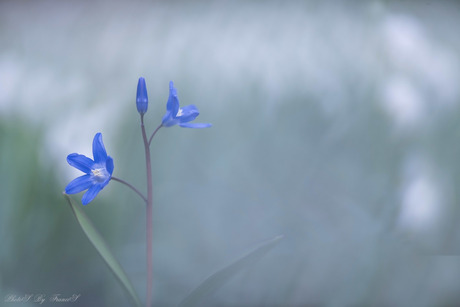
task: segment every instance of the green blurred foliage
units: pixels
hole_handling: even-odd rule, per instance
[[[75,306],[106,305],[110,300],[127,302],[122,293],[112,292],[115,296],[108,299],[107,291],[118,286],[91,245],[81,231],[62,195],[64,184],[57,181],[53,165],[56,161],[50,161],[40,148],[42,133],[40,129],[33,129],[26,123],[17,118],[0,121],[0,194],[2,198],[0,209],[0,240],[1,244],[0,255],[0,272],[2,301],[9,294],[21,296],[28,293],[37,294],[45,294],[48,298],[53,294],[60,294],[64,297],[85,293],[75,304]],[[95,213],[95,221],[103,231],[107,231],[107,237],[111,239],[110,227],[103,227],[107,222],[107,211]]]

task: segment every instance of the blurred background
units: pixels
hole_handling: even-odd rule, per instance
[[[154,190],[154,301],[156,306],[175,306],[210,274],[224,267],[261,242],[281,234],[285,238],[261,260],[239,274],[201,304],[208,306],[450,306],[460,303],[460,162],[460,4],[455,1],[309,1],[148,1],[127,3],[107,1],[1,1],[0,8],[0,291],[3,306],[5,295],[43,294],[82,295],[72,306],[127,306],[130,301],[81,230],[61,193],[69,182],[82,173],[66,164],[66,155],[75,152],[92,157],[91,142],[96,132],[102,132],[107,151],[114,159],[116,175],[145,191],[144,155],[135,98],[138,76],[146,78],[150,102],[146,120],[148,130],[156,129],[165,111],[169,81],[173,79],[182,105],[194,104],[202,111],[196,122],[212,122],[213,128],[201,130],[174,128],[161,129],[152,143]],[[143,202],[131,191],[113,181],[84,210],[108,242],[143,300],[145,295],[145,212]],[[80,203],[81,193],[73,198]]]

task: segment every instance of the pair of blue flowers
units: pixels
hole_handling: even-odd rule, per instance
[[[67,162],[72,166],[85,173],[85,175],[79,177],[70,182],[65,189],[66,194],[73,194],[88,190],[82,197],[82,203],[85,205],[92,201],[97,195],[111,180],[114,167],[113,159],[108,155],[104,146],[101,133],[97,133],[93,140],[92,148],[94,160],[80,154],[72,153],[67,156]],[[170,127],[176,125],[186,128],[206,128],[211,126],[211,124],[205,123],[191,123],[199,114],[198,109],[193,105],[189,105],[182,108],[180,106],[177,91],[174,87],[172,80],[169,84],[169,97],[167,103],[165,115],[163,117],[161,127]],[[136,101],[137,110],[142,116],[147,112],[148,106],[148,98],[145,79],[141,77],[138,82]]]
[[[199,115],[199,112],[195,105],[190,105],[180,108],[180,106],[176,88],[174,88],[173,82],[170,80],[169,87],[169,96],[166,108],[166,112],[162,120],[162,127],[170,127],[176,125],[186,128],[206,128],[212,125],[208,123],[189,123],[192,121]],[[148,108],[148,99],[145,81],[145,79],[141,77],[138,82],[136,102],[138,112],[142,114],[146,113]]]

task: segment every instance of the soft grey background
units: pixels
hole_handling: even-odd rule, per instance
[[[162,129],[153,141],[154,213],[154,303],[159,306],[175,305],[209,275],[238,258],[264,240],[283,234],[285,238],[263,259],[237,276],[202,304],[206,306],[224,305],[235,306],[451,306],[460,303],[460,192],[460,86],[460,5],[454,1],[293,1],[103,2],[1,1],[0,6],[0,282],[2,304],[7,294],[82,295],[72,306],[125,306],[130,302],[78,226],[60,192],[79,172],[65,163],[67,154],[77,152],[91,156],[91,142],[95,132],[102,132],[106,148],[115,161],[115,175],[145,190],[145,175],[139,120],[134,101],[138,76],[146,77],[150,103],[146,121],[151,132],[160,123],[166,104],[169,80],[174,80],[182,105],[195,104],[202,112],[196,121],[213,123],[212,129],[198,130],[175,128]],[[117,182],[110,183],[85,210],[105,237],[132,280],[142,300],[145,294],[145,212],[141,201]]]

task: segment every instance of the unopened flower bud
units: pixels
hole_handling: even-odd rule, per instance
[[[137,109],[140,114],[143,114],[147,112],[148,106],[148,98],[145,80],[143,77],[140,77],[138,82],[136,99],[136,103]]]

